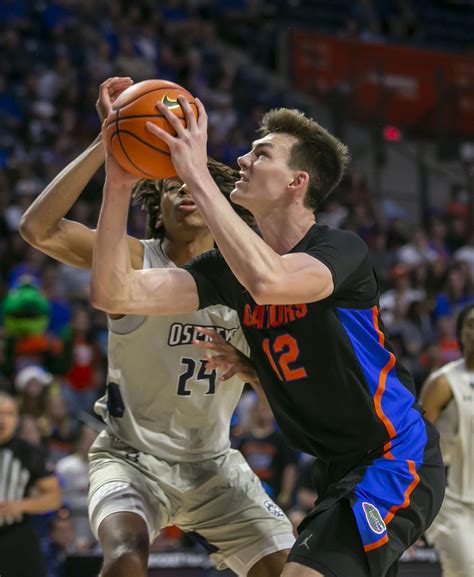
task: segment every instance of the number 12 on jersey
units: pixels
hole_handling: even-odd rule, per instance
[[[298,344],[295,338],[287,333],[278,336],[273,342],[268,338],[264,339],[262,345],[264,351],[270,363],[273,370],[281,381],[288,382],[304,378],[307,376],[306,370],[302,366],[298,367],[289,367],[290,363],[297,361],[300,353]]]

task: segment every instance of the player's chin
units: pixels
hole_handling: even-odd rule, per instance
[[[248,198],[248,194],[238,187],[235,187],[230,194],[230,198],[233,203],[237,204],[242,207],[247,208],[247,204],[246,201]]]
[[[180,218],[178,220],[185,226],[194,227],[198,227],[205,226],[205,221],[201,214],[196,210],[194,211],[180,214]]]

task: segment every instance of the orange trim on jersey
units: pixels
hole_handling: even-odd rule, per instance
[[[364,551],[368,552],[369,551],[376,549],[388,542],[388,536],[386,533],[382,538],[375,542],[364,546]]]
[[[384,333],[380,330],[379,326],[378,317],[378,308],[375,306],[372,307],[372,312],[373,324],[378,334],[379,338],[379,345],[383,347],[384,347]]]
[[[389,435],[390,440],[385,444],[384,448],[386,452],[384,456],[390,459],[395,459],[389,450],[391,446],[391,439],[396,436],[396,431],[392,423],[384,413],[382,407],[382,397],[385,390],[385,386],[387,375],[394,366],[396,361],[394,354],[389,352],[389,359],[387,363],[380,372],[378,386],[374,398],[375,409],[378,416],[383,423]],[[378,334],[379,338],[379,345],[383,347],[384,345],[384,333],[380,330],[378,322],[378,310],[375,305],[372,309],[372,315],[374,327]]]
[[[418,484],[420,480],[419,476],[416,470],[415,462],[411,460],[407,460],[408,466],[410,471],[413,476],[413,480],[407,488],[404,494],[404,500],[402,504],[393,506],[387,514],[383,521],[387,524],[390,523],[396,513],[399,509],[403,509],[408,507],[410,503],[410,496],[412,492]]]

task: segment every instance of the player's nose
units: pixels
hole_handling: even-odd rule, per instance
[[[248,168],[250,164],[250,152],[246,154],[238,157],[237,160],[237,162],[240,168]]]

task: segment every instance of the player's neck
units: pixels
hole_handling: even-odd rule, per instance
[[[256,217],[257,224],[266,243],[270,246],[279,254],[286,254],[301,241],[308,231],[315,223],[315,219],[313,213],[305,209],[296,211],[288,210],[283,211],[280,209],[272,213],[268,213],[260,218]]]
[[[180,239],[174,238],[172,239],[165,237],[162,242],[162,249],[171,261],[178,266],[181,266],[188,262],[195,257],[214,248],[214,241],[210,233],[206,232],[205,233],[196,235],[191,239]]]
[[[470,354],[466,354],[464,358],[465,358],[465,365],[467,370],[470,371],[474,371],[474,351]]]

